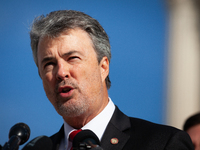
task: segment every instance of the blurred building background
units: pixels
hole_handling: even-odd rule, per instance
[[[167,4],[169,17],[168,40],[169,38],[168,57],[168,71],[167,78],[168,82],[167,89],[167,97],[166,124],[174,126],[182,129],[183,124],[186,118],[191,115],[199,111],[200,111],[200,0],[167,0]]]
[[[105,29],[110,38],[112,50],[112,60],[110,66],[110,75],[112,83],[112,87],[109,91],[110,96],[114,102],[123,112],[129,116],[140,118],[156,123],[171,125],[181,129],[184,122],[187,117],[200,110],[200,23],[200,0],[127,0],[123,1],[111,0],[107,1],[97,0],[90,0],[86,1],[78,0],[56,0],[58,1],[32,0],[8,1],[0,0],[0,50],[1,54],[0,65],[1,74],[0,75],[0,144],[3,145],[8,139],[8,133],[10,128],[16,123],[21,122],[28,124],[31,129],[31,135],[30,140],[38,136],[43,135],[49,136],[58,131],[63,123],[62,117],[58,115],[48,100],[43,89],[42,83],[33,60],[30,46],[29,31],[32,20],[37,16],[42,14],[46,15],[51,11],[63,9],[72,9],[82,11],[97,19]],[[50,126],[46,127],[47,123]]]

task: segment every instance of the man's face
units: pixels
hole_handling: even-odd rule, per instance
[[[195,148],[195,150],[200,150],[200,125],[198,125],[200,124],[196,125],[188,129],[187,132],[189,134]]]
[[[106,91],[105,78],[107,77],[109,70],[109,63],[107,57],[103,57],[100,63],[98,63],[96,53],[93,47],[92,42],[87,33],[83,30],[76,28],[78,29],[72,29],[67,32],[62,34],[58,37],[52,39],[47,37],[40,39],[38,46],[38,66],[40,75],[43,82],[44,89],[48,98],[55,108],[60,115],[64,117],[73,117],[91,115],[96,115],[106,106],[108,101],[108,96],[105,100]]]

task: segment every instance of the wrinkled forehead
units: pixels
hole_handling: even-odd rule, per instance
[[[93,41],[89,34],[90,33],[88,33],[84,30],[78,27],[74,28],[68,28],[60,32],[50,33],[47,32],[45,35],[41,35],[41,36],[38,41],[37,49],[38,51],[39,44],[44,41],[46,40],[51,41],[49,40],[53,40],[64,35],[68,35],[73,31],[82,31],[90,41],[93,47],[95,48],[94,45]]]
[[[96,52],[94,49],[94,47],[91,39],[87,32],[84,31],[80,29],[72,29],[65,32],[56,37],[44,36],[39,40],[38,47],[38,57],[42,57],[39,55],[49,55],[53,53],[55,51],[63,53],[63,51],[65,52],[71,50],[85,51],[85,53],[89,53],[88,52],[92,53]]]

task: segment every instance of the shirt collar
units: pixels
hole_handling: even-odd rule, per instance
[[[83,125],[82,129],[88,129],[94,132],[100,140],[101,140],[101,139],[106,128],[114,112],[115,108],[115,106],[111,99],[109,97],[109,102],[107,106],[103,109],[104,110],[84,126]]]

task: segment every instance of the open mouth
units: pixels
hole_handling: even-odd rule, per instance
[[[67,92],[71,91],[72,88],[68,87],[64,88],[61,88],[63,89],[59,92],[64,93],[69,93]]]
[[[68,98],[72,96],[73,94],[73,92],[74,88],[70,86],[62,86],[64,87],[60,87],[58,91],[59,95],[64,98]]]

